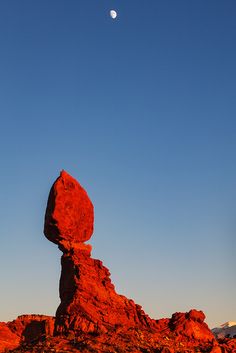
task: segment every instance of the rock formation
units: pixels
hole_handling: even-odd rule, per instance
[[[31,344],[40,339],[44,339],[53,335],[54,325],[54,318],[44,315],[21,315],[16,319],[10,322],[6,323],[0,323],[0,352],[5,352],[12,349],[17,348],[21,344]]]
[[[24,315],[9,323],[0,323],[0,352],[30,353],[67,352],[75,352],[94,353],[98,352],[123,353],[129,352],[136,353],[192,353],[196,352],[227,353],[236,353],[236,339],[225,338],[220,342],[216,340],[208,327],[204,322],[205,317],[204,313],[193,309],[186,313],[174,313],[170,319],[153,320],[134,301],[116,293],[114,286],[111,282],[109,270],[98,260],[91,258],[92,247],[84,242],[89,240],[93,233],[94,212],[92,203],[86,192],[79,183],[63,170],[53,185],[49,195],[45,217],[44,234],[51,241],[56,244],[63,253],[61,259],[61,274],[59,290],[61,302],[57,310],[55,318],[42,315]]]
[[[49,316],[43,315],[20,315],[17,319],[12,321],[8,323],[8,328],[16,335],[21,338],[22,341],[29,343],[38,339],[42,337],[48,337],[53,335],[54,327],[54,323],[55,319]]]
[[[157,330],[162,332],[169,333],[174,332],[177,337],[178,337],[178,341],[184,340],[186,338],[190,340],[195,340],[203,342],[206,341],[210,341],[213,339],[212,334],[207,325],[204,321],[205,319],[205,314],[201,311],[193,309],[186,313],[174,313],[170,319],[163,319],[157,320]]]
[[[106,332],[112,327],[118,327],[123,326],[127,328],[133,327],[146,328],[154,328],[156,324],[155,320],[150,319],[144,312],[141,307],[125,297],[116,293],[113,284],[111,283],[109,270],[103,266],[102,262],[91,258],[91,246],[83,243],[92,236],[93,228],[93,206],[86,192],[77,181],[64,171],[62,171],[59,177],[53,185],[50,192],[46,211],[44,231],[46,237],[58,245],[63,252],[61,260],[62,269],[60,283],[60,295],[61,303],[56,313],[55,334],[79,334],[79,332]]]

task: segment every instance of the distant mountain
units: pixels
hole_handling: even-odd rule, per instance
[[[216,338],[223,338],[227,336],[228,337],[236,337],[236,322],[230,321],[220,325],[220,326],[213,329],[212,330],[212,331]]]

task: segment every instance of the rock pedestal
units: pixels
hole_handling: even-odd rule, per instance
[[[61,303],[56,312],[56,317],[55,332],[61,334],[66,334],[72,332],[78,332],[103,333],[111,329],[117,328],[121,326],[128,328],[132,327],[149,328],[156,326],[155,320],[151,320],[143,311],[140,306],[138,306],[132,301],[123,296],[119,295],[115,292],[114,285],[111,283],[109,270],[104,266],[100,260],[95,260],[90,257],[90,251],[86,249],[77,249],[63,254],[61,261],[62,266],[62,270],[60,282],[60,293]]]

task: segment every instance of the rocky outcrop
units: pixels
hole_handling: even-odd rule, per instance
[[[42,337],[48,337],[53,335],[55,318],[50,316],[42,315],[22,315],[17,317],[17,319],[12,321],[7,324],[10,330],[15,334],[20,337],[23,342],[30,342],[35,341]]]
[[[202,311],[198,311],[193,309],[186,313],[174,313],[170,319],[161,319],[157,321],[158,330],[165,334],[173,332],[177,337],[179,341],[186,339],[200,341],[210,341],[214,340],[214,336],[204,321],[205,319],[205,315]]]
[[[21,344],[36,343],[40,340],[49,337],[53,336],[54,327],[54,323],[55,319],[52,317],[44,315],[22,315],[17,317],[17,319],[7,323],[0,323],[0,352],[5,352],[6,350],[10,350],[16,348]]]

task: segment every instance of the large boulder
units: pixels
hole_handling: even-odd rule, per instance
[[[53,185],[50,191],[46,209],[44,229],[44,234],[49,240],[59,245],[63,249],[71,249],[76,247],[76,244],[82,243],[90,239],[93,233],[94,213],[93,205],[86,192],[78,182],[66,172],[63,170],[58,178]]]

